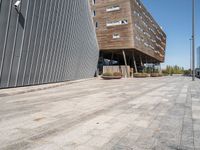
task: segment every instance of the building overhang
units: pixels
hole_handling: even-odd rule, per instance
[[[123,57],[122,50],[124,50],[127,58],[132,58],[134,53],[136,61],[140,61],[142,58],[142,62],[145,63],[155,63],[153,64],[162,63],[164,62],[164,58],[158,57],[160,56],[156,57],[152,56],[144,53],[138,50],[134,49],[101,49],[100,52],[103,52],[104,56],[104,58],[110,59],[112,56],[113,54],[113,59],[115,60],[119,60],[117,59],[123,60]]]

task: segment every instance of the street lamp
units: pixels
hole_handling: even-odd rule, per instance
[[[192,0],[192,81],[196,80],[195,79],[195,0]]]
[[[190,74],[192,77],[192,38],[188,39],[190,40]]]

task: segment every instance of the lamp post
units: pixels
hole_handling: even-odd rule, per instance
[[[192,38],[188,39],[190,40],[190,74],[192,77]]]
[[[192,74],[192,38],[189,39],[190,43],[190,64],[191,76]]]
[[[195,0],[192,0],[192,81],[196,80],[195,79]]]

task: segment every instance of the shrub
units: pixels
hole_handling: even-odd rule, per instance
[[[152,72],[152,68],[151,67],[147,67],[144,69],[144,73],[146,73],[150,74]]]
[[[153,72],[154,73],[159,73],[159,70],[158,69],[154,69]]]
[[[109,72],[105,72],[104,74],[103,72],[103,76],[113,76],[113,73]]]
[[[151,77],[161,77],[164,76],[160,73],[151,73]]]
[[[133,76],[137,78],[143,78],[148,77],[148,74],[146,73],[134,73]]]
[[[113,76],[122,76],[122,73],[120,72],[115,72],[114,71]]]
[[[191,70],[185,70],[184,73],[185,76],[189,76],[191,74]]]
[[[169,74],[170,73],[166,70],[162,70],[162,74],[165,76],[168,76]]]

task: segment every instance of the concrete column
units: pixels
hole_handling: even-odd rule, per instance
[[[122,50],[123,55],[126,69],[126,76],[124,77],[128,77],[129,75],[128,74],[128,70],[126,57],[125,52],[126,51]]]
[[[136,73],[138,73],[136,62],[134,52],[132,53],[134,66]]]

